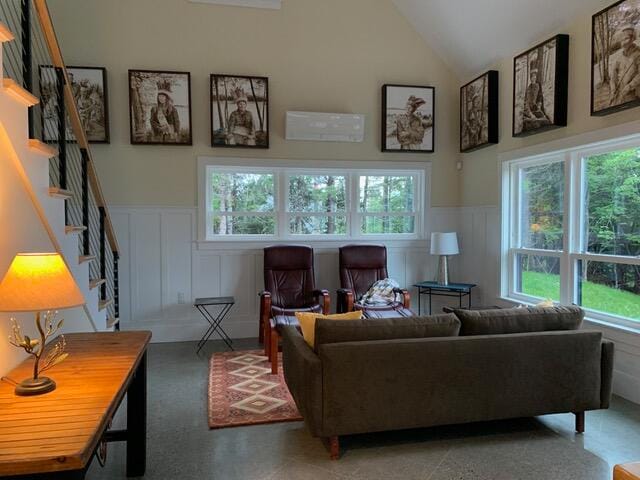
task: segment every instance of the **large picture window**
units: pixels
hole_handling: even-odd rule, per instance
[[[247,166],[205,165],[201,171],[205,179],[201,183],[204,195],[204,240],[245,239],[293,239],[297,238],[340,239],[356,238],[369,239],[384,238],[413,239],[423,237],[425,185],[425,170],[395,169],[371,169],[364,172],[357,168],[303,169],[284,167],[264,168]]]
[[[547,298],[567,304],[575,303],[588,310],[590,317],[639,327],[640,321],[640,140],[567,151],[547,158],[515,160],[505,164],[503,188],[503,294],[516,300],[533,301]]]

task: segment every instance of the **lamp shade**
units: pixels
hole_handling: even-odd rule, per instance
[[[459,249],[458,245],[456,232],[448,232],[444,233],[438,232],[433,232],[431,235],[431,242],[430,253],[433,255],[455,255],[459,253]]]
[[[31,312],[69,308],[85,304],[84,298],[61,256],[56,253],[23,253],[15,256],[6,274],[0,283],[0,311],[11,312]]]

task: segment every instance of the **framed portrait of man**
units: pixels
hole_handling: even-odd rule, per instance
[[[210,74],[211,135],[212,147],[243,148],[269,148],[269,102],[268,77]]]
[[[132,144],[161,145],[192,145],[191,110],[190,72],[157,71],[147,70],[129,70],[129,102],[130,124],[130,138]]]
[[[435,88],[428,86],[417,86],[385,84],[382,89],[381,148],[383,152],[434,153],[434,116]]]
[[[560,34],[539,44],[514,58],[513,77],[513,115],[512,132],[514,137],[527,136],[567,125],[568,67],[569,43],[569,35]]]
[[[592,20],[591,105],[591,115],[596,116],[605,115],[640,105],[640,46],[638,42],[638,35],[640,24],[640,0],[621,0],[593,15]]]
[[[492,70],[483,74],[460,88],[460,152],[469,152],[489,145],[498,143],[498,83],[499,71]]]

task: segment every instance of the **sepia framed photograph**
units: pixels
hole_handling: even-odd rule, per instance
[[[597,116],[606,115],[640,105],[640,47],[638,43],[638,33],[640,26],[640,0],[621,0],[592,16],[592,27],[591,98],[591,116]]]
[[[525,136],[542,132],[551,129],[567,125],[569,35],[560,34],[539,44],[514,58],[513,85],[513,115],[512,132],[514,137]]]
[[[268,77],[210,74],[211,135],[212,147],[243,148],[269,148],[269,114]]]
[[[190,72],[155,71],[149,70],[128,70],[129,86],[130,138],[131,144],[162,145],[192,145]]]
[[[498,94],[499,72],[494,69],[485,73],[460,88],[460,152],[469,152],[489,145],[498,143],[499,138],[498,125],[499,112],[498,107]]]
[[[428,86],[417,86],[385,84],[382,88],[381,148],[383,152],[434,153],[434,120],[435,88]]]

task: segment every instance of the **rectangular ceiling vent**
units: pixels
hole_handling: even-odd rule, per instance
[[[288,111],[286,114],[286,140],[293,140],[319,141],[342,142],[362,142],[364,139],[364,126],[365,116],[361,114],[310,112]]]
[[[243,7],[259,8],[266,9],[274,9],[279,10],[281,7],[281,0],[189,0],[190,2],[195,3],[200,3],[220,5]]]

